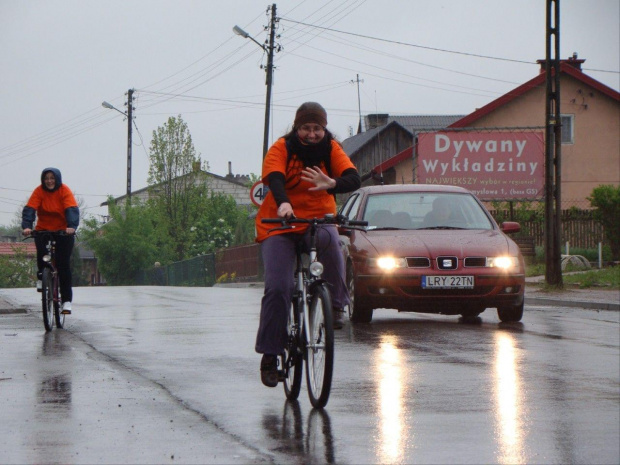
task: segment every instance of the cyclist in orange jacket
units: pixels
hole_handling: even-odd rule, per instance
[[[70,259],[74,245],[75,233],[79,224],[79,209],[73,193],[67,185],[62,183],[61,172],[56,168],[49,167],[43,170],[41,176],[41,185],[35,188],[22,212],[22,229],[25,236],[30,236],[36,218],[36,231],[65,231],[67,235],[56,237],[56,265],[58,270],[63,314],[71,314],[72,290],[72,276],[70,268]],[[37,287],[40,291],[41,274],[43,267],[43,257],[46,253],[45,243],[42,237],[35,237],[37,252],[38,280]]]
[[[263,354],[261,362],[261,380],[267,387],[274,387],[278,384],[277,371],[277,356],[283,352],[287,336],[287,321],[292,298],[296,243],[300,241],[308,242],[307,225],[297,225],[294,230],[272,230],[279,225],[261,223],[262,218],[272,218],[297,216],[303,218],[323,217],[327,214],[336,214],[336,204],[334,194],[354,191],[360,186],[361,180],[357,170],[340,144],[327,128],[327,115],[325,109],[317,102],[307,102],[298,107],[292,130],[274,143],[267,153],[263,163],[262,180],[270,189],[261,206],[256,217],[257,242],[260,242],[265,272],[265,287],[261,305],[260,321],[255,346],[256,353]],[[332,295],[334,316],[334,329],[342,328],[344,323],[344,307],[350,302],[345,280],[345,264],[340,248],[337,228],[332,224],[321,228],[318,237],[318,255],[325,268],[324,277],[329,284]]]

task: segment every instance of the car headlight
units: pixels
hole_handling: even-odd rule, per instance
[[[391,271],[397,268],[407,268],[407,262],[405,258],[399,258],[388,256],[369,259],[369,266],[379,268],[384,271]]]
[[[508,270],[514,269],[518,267],[518,258],[513,256],[500,256],[498,257],[487,257],[487,266],[501,269]]]

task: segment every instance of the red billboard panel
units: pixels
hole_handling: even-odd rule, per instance
[[[463,186],[470,190],[482,200],[503,200],[540,198],[544,196],[544,137],[542,132],[434,132],[418,134],[417,163],[417,178],[419,183]]]

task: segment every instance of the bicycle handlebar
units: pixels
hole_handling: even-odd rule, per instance
[[[27,239],[29,238],[33,238],[37,236],[43,236],[47,235],[58,236],[69,236],[69,234],[67,234],[65,230],[32,230],[30,234],[22,239],[22,241]]]
[[[344,227],[351,226],[368,226],[368,221],[349,220],[345,217],[341,215],[333,215],[329,214],[322,218],[303,218],[293,217],[288,219],[283,217],[279,218],[267,218],[261,219],[261,223],[280,224],[284,227],[293,227],[292,223],[312,224],[310,223],[319,224],[333,224]]]

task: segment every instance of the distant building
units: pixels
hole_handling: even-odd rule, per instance
[[[250,190],[251,186],[249,186],[250,178],[244,175],[233,175],[231,171],[231,165],[229,161],[229,173],[225,176],[217,175],[200,169],[200,165],[198,162],[194,167],[194,171],[186,176],[194,176],[196,184],[205,183],[212,192],[233,196],[238,206],[244,206],[249,208],[253,205],[250,198]],[[144,202],[157,195],[161,192],[161,185],[152,185],[132,192],[131,197]],[[123,202],[127,196],[125,195],[114,198],[115,203]],[[100,206],[107,206],[109,202],[104,202]]]

